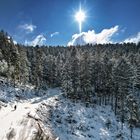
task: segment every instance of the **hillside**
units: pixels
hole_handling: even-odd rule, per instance
[[[48,136],[51,140],[58,139],[62,140],[69,139],[75,140],[80,139],[87,140],[100,139],[104,140],[123,139],[130,139],[139,140],[140,124],[140,54],[140,44],[129,43],[117,44],[92,45],[88,44],[83,46],[58,47],[38,46],[25,46],[18,44],[15,45],[11,39],[4,32],[0,32],[0,108],[1,106],[0,115],[1,120],[0,122],[3,126],[0,131],[0,139],[19,139],[19,137],[30,140],[32,138],[41,140],[41,138],[47,139]]]
[[[34,93],[33,95],[34,91],[30,86],[26,91],[29,93],[26,97],[22,91],[22,87],[20,86],[15,89],[15,88],[9,85],[9,88],[5,87],[5,83],[2,79],[3,83],[0,91],[1,95],[0,102],[1,106],[0,115],[0,122],[1,126],[0,131],[0,140],[10,140],[12,139],[17,140],[22,139],[31,140],[37,137],[44,137],[44,140],[46,140],[48,136],[49,140],[53,140],[60,137],[60,140],[94,140],[92,139],[101,140],[116,140],[122,139],[126,140],[130,139],[130,131],[127,124],[128,123],[124,124],[124,128],[125,129],[121,130],[121,124],[115,115],[110,106],[100,106],[95,104],[91,107],[87,107],[83,104],[79,102],[80,103],[74,103],[64,97],[58,89],[48,89],[43,97],[40,92],[37,97]],[[140,129],[134,129],[133,136],[133,140],[139,140],[140,136],[139,133]],[[13,96],[8,98],[9,91]],[[18,98],[21,97],[21,99],[17,101],[17,95],[18,93]],[[14,105],[18,106],[15,111]],[[32,95],[29,99],[28,95]]]

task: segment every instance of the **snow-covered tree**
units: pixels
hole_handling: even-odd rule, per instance
[[[131,79],[133,75],[131,67],[129,63],[123,58],[121,58],[117,64],[117,65],[114,70],[113,72],[114,72],[115,85],[116,84],[118,88],[118,93],[116,98],[118,98],[117,102],[118,102],[116,107],[117,107],[119,112],[121,115],[122,128],[123,128],[123,124],[125,119],[125,100],[127,95],[129,95],[129,90],[131,87],[130,88],[131,84]]]

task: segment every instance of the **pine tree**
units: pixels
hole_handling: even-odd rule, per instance
[[[137,101],[135,99],[133,94],[131,94],[127,96],[126,105],[127,110],[128,114],[127,113],[128,118],[127,119],[129,124],[131,135],[131,139],[133,135],[132,136],[133,132],[133,128],[135,127],[139,120],[139,118],[138,111],[139,113],[138,109],[139,111]]]
[[[63,77],[62,80],[61,86],[62,90],[66,96],[66,97],[71,98],[73,98],[73,91],[74,93],[72,85],[71,72],[71,67],[69,63],[69,61],[66,61],[63,67],[62,76]]]
[[[88,52],[84,52],[82,56],[80,71],[80,84],[81,90],[84,96],[84,99],[87,104],[90,104],[91,103],[93,98],[92,94],[92,90],[91,79],[92,78],[91,75],[92,71],[91,66],[91,62]]]
[[[47,83],[47,84],[49,87],[53,87],[55,85],[56,75],[56,70],[55,57],[52,55],[48,55],[46,58],[45,63],[47,64],[44,66],[44,70],[43,71],[45,72],[43,72],[45,75],[45,79]]]
[[[112,77],[112,63],[107,56],[104,56],[103,60],[102,73],[102,88],[104,93],[103,94],[103,102],[105,105],[109,104],[109,103],[111,99],[111,92],[113,84]]]
[[[122,128],[123,130],[123,125],[125,118],[125,98],[128,94],[129,96],[129,88],[132,88],[129,86],[133,85],[131,83],[131,79],[133,75],[132,74],[132,70],[130,65],[123,57],[118,63],[114,70],[114,75],[115,83],[118,87],[118,92],[117,99],[119,100],[118,104],[117,108],[118,106],[118,110],[120,113],[118,114],[122,114],[119,116],[121,116]]]
[[[78,93],[79,81],[79,72],[78,63],[78,59],[76,55],[77,52],[75,51],[77,51],[76,48],[72,48],[71,53],[71,57],[70,55],[69,61],[71,68],[71,73],[72,87],[73,89],[72,98],[76,101],[78,97]]]
[[[139,61],[140,63],[140,59],[136,64],[135,69],[135,80],[136,88],[137,86],[140,90],[140,65]]]

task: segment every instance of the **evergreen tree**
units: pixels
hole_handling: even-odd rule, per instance
[[[91,66],[91,62],[88,52],[84,52],[82,56],[80,71],[80,84],[81,90],[84,96],[84,99],[87,104],[91,103],[93,98],[92,94],[92,90],[91,79],[92,78],[91,75],[92,71]]]
[[[61,84],[63,92],[65,93],[66,97],[71,98],[73,98],[73,91],[74,93],[72,85],[71,73],[72,71],[71,72],[71,67],[68,61],[66,61],[63,67],[62,76],[62,86]]]
[[[78,93],[79,81],[79,72],[78,63],[78,59],[76,55],[76,48],[72,48],[71,53],[71,58],[70,56],[69,61],[71,69],[71,78],[72,82],[71,80],[72,84],[73,91],[72,95],[72,98],[75,99],[75,102],[78,97]]]
[[[139,116],[138,113],[139,111],[137,101],[135,99],[133,94],[131,94],[127,96],[126,107],[128,112],[127,116],[128,114],[127,118],[128,117],[127,119],[129,124],[131,135],[131,139],[133,135],[132,136],[133,132],[133,128],[135,127],[139,120]]]
[[[118,94],[117,96],[119,97],[117,97],[119,101],[118,104],[118,111],[120,111],[121,116],[122,128],[123,130],[123,125],[125,118],[125,98],[128,94],[129,96],[129,89],[133,87],[129,87],[131,86],[131,79],[133,75],[132,74],[132,70],[130,65],[123,57],[118,63],[114,70],[114,73],[115,83],[118,87]]]

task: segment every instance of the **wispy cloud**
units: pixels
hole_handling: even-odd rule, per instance
[[[55,32],[53,33],[49,36],[53,37],[60,34],[58,33],[60,32]]]
[[[26,33],[31,33],[38,27],[32,24],[24,24],[22,25],[17,26],[21,29],[26,31]]]
[[[128,29],[125,27],[121,29],[121,33],[126,33],[124,32]]]
[[[111,39],[114,34],[118,32],[119,27],[118,25],[109,29],[105,29],[103,30],[99,33],[95,33],[95,31],[93,30],[90,31],[90,30],[87,32],[83,32],[79,34],[74,34],[72,37],[72,39],[69,43],[68,41],[68,46],[73,45],[84,45],[89,43],[90,44],[101,44],[108,43],[112,43],[112,40]]]
[[[31,41],[27,41],[26,39],[25,44],[25,45],[34,46],[38,45],[41,46],[46,42],[46,37],[45,39],[44,35],[41,34],[37,36]]]
[[[136,43],[136,44],[140,42],[140,32],[138,32],[137,35],[130,37],[124,40],[125,43]]]

